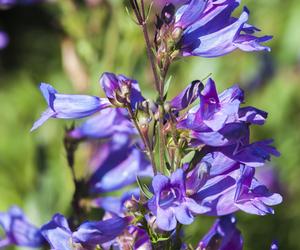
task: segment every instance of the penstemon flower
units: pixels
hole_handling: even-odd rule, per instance
[[[54,250],[88,249],[157,250],[163,249],[202,250],[242,250],[243,238],[236,226],[235,212],[240,211],[250,214],[263,215],[274,214],[273,206],[282,203],[282,195],[269,190],[263,176],[256,173],[271,157],[281,155],[272,144],[273,139],[251,142],[251,125],[264,125],[269,114],[252,106],[244,106],[244,91],[236,84],[218,94],[215,82],[210,78],[206,81],[194,80],[173,98],[168,99],[168,89],[173,87],[167,79],[169,68],[175,59],[188,56],[218,57],[239,49],[243,51],[271,51],[261,43],[271,40],[270,36],[257,37],[253,34],[259,30],[248,23],[249,12],[246,6],[238,18],[231,15],[240,4],[239,0],[154,1],[158,4],[165,4],[157,18],[153,44],[150,38],[148,28],[150,14],[144,0],[128,0],[136,22],[142,29],[153,76],[153,85],[157,93],[155,101],[145,98],[137,80],[125,76],[106,72],[101,75],[99,82],[107,97],[103,98],[95,96],[58,93],[51,85],[42,83],[40,89],[48,105],[47,109],[34,124],[31,130],[35,130],[50,118],[67,119],[87,119],[80,124],[65,130],[64,143],[67,159],[72,175],[75,189],[68,218],[56,213],[51,220],[39,229],[31,225],[19,211],[0,214],[0,222],[6,234],[6,238],[0,241],[0,247],[12,244],[23,246],[38,247],[47,244]],[[191,225],[197,216],[217,216],[216,222],[195,248],[183,241],[184,232],[182,225]],[[85,175],[78,179],[74,165],[76,150],[88,150]],[[88,221],[94,209],[98,211],[96,220]],[[273,242],[270,249],[278,249],[278,244]]]
[[[131,219],[128,217],[123,218],[117,217],[102,221],[96,222],[86,222],[81,225],[75,232],[72,232],[65,217],[60,214],[55,214],[51,221],[41,227],[41,232],[45,238],[49,243],[52,249],[59,250],[85,249],[94,249],[98,245],[108,242],[112,240],[122,233],[128,225]]]
[[[192,223],[196,214],[202,214],[208,212],[209,208],[200,205],[196,203],[194,199],[190,197],[186,194],[185,182],[185,178],[184,173],[182,169],[178,169],[172,174],[170,178],[159,174],[154,177],[152,183],[154,195],[150,201],[149,199],[148,205],[149,209],[156,217],[156,222],[159,228],[163,230],[170,231],[176,228],[177,221],[184,225],[188,225]]]

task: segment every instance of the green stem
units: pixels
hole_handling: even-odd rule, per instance
[[[145,146],[147,154],[150,160],[153,170],[153,171],[155,175],[157,174],[157,170],[155,161],[154,157],[153,150],[150,145],[149,139],[144,136],[143,132],[142,132],[134,114],[130,105],[127,105],[128,113],[129,111],[130,118],[133,122]]]

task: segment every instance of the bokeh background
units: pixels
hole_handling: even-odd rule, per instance
[[[7,32],[10,40],[8,46],[0,51],[0,211],[5,211],[14,203],[23,208],[30,219],[38,226],[48,221],[55,212],[67,214],[73,191],[71,174],[67,166],[62,141],[64,128],[69,122],[51,120],[32,134],[28,131],[46,105],[38,89],[39,82],[52,83],[60,92],[71,93],[85,93],[103,96],[97,80],[103,71],[122,73],[138,79],[146,96],[151,97],[155,95],[151,84],[152,78],[145,52],[142,34],[125,11],[125,1],[117,0],[88,0],[84,1],[56,0],[34,4],[18,5],[5,9],[0,9],[0,30]],[[270,34],[275,36],[269,44],[272,49],[272,53],[246,53],[237,51],[221,58],[206,59],[202,58],[186,58],[175,63],[171,68],[172,79],[170,97],[176,94],[194,79],[203,79],[211,73],[217,84],[220,91],[236,82],[246,90],[246,103],[267,111],[270,115],[265,126],[252,128],[253,139],[275,138],[275,144],[283,156],[270,161],[271,171],[266,173],[268,177],[275,176],[275,184],[273,188],[284,195],[284,202],[275,208],[276,214],[272,216],[260,217],[238,213],[238,225],[244,236],[246,250],[268,249],[272,240],[277,239],[282,250],[291,250],[300,249],[299,237],[300,233],[300,70],[300,0],[244,0],[241,5],[247,5],[251,12],[250,23],[262,29],[262,34]],[[185,237],[191,242],[196,243],[212,224],[213,218],[201,216],[187,231]],[[85,166],[83,150],[79,149],[79,155],[76,165],[79,176]]]

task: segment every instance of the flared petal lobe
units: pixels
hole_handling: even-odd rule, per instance
[[[72,232],[69,227],[68,223],[66,219],[63,215],[59,214],[55,214],[52,218],[48,223],[41,227],[41,231],[44,237],[50,245],[51,249],[58,250],[72,250],[73,248]]]

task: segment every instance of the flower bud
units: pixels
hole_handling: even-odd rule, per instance
[[[180,27],[175,27],[173,31],[172,32],[172,38],[174,42],[178,42],[181,38],[182,37],[183,29]]]
[[[137,201],[133,198],[132,198],[129,200],[125,201],[124,205],[129,212],[135,212],[139,211],[139,205]]]
[[[175,12],[175,6],[172,4],[167,4],[162,10],[161,15],[161,19],[162,19],[164,23],[169,24],[173,21]]]
[[[105,73],[101,76],[100,81],[100,83],[107,97],[112,104],[117,107],[125,107],[129,105],[129,104],[134,108],[138,102],[140,102],[144,101],[144,99],[141,94],[140,91],[137,81],[134,80],[126,77],[122,75],[118,75],[118,76],[112,73]]]

